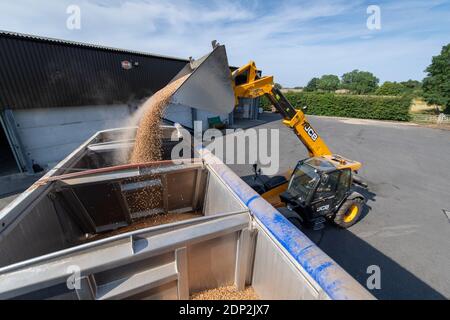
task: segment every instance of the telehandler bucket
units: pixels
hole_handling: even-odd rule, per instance
[[[235,102],[234,93],[232,86],[232,82],[231,73],[228,62],[225,46],[212,44],[214,48],[212,52],[197,60],[192,60],[171,80],[174,81],[187,75],[187,79],[182,83],[172,96],[170,104],[204,110],[214,114],[225,114],[229,113],[233,110]]]

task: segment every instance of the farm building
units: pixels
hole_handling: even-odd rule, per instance
[[[146,98],[165,86],[190,60],[68,41],[1,31],[0,36],[0,81],[1,85],[0,102],[0,176],[23,172],[31,173],[42,168],[51,167],[66,156],[78,145],[98,130],[126,126],[126,120]],[[207,121],[208,117],[217,116],[200,110],[176,109],[168,108],[164,118],[170,122],[178,122],[191,129],[195,120]],[[222,121],[231,125],[235,118],[256,119],[258,114],[256,101],[244,99],[232,114],[220,115]],[[207,128],[209,124],[203,123],[203,129]]]

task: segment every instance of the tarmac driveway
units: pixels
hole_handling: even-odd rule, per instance
[[[450,221],[443,209],[450,210],[450,131],[397,123],[311,116],[308,119],[333,152],[364,163],[359,175],[369,184],[367,208],[361,220],[347,231],[330,226],[321,231],[302,230],[316,243],[362,284],[365,285],[369,275],[367,268],[372,265],[379,266],[381,271],[381,289],[370,290],[376,297],[382,299],[429,299],[450,298]],[[295,135],[281,123],[278,115],[265,114],[268,122],[255,128],[276,128],[280,130],[280,173],[294,166],[298,160],[307,157],[307,152]],[[229,165],[241,177],[252,173],[250,165]]]

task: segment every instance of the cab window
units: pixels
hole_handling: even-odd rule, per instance
[[[350,169],[346,169],[341,171],[341,175],[340,176],[338,185],[336,195],[337,200],[342,200],[345,195],[351,186],[351,171]]]
[[[341,188],[347,190],[351,185],[351,170],[349,169],[345,169],[344,171],[343,169],[339,180],[339,188]]]
[[[320,198],[326,198],[334,195],[339,181],[339,177],[340,173],[339,171],[335,171],[328,174],[329,173],[324,173],[322,176],[316,191],[314,198],[316,200]]]
[[[289,193],[298,199],[306,201],[306,200],[315,187],[316,184],[320,177],[316,170],[312,167],[308,165],[303,164],[299,164],[296,168],[291,178],[288,188]]]

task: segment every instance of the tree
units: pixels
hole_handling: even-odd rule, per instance
[[[409,79],[411,80],[400,82],[405,88],[406,92],[404,93],[408,94],[411,94],[416,97],[421,97],[423,96],[422,83],[421,81],[413,80]]]
[[[334,91],[338,89],[340,84],[340,81],[338,76],[334,75],[323,75],[319,80],[317,84],[317,88],[321,90],[328,91]]]
[[[318,89],[317,87],[319,80],[319,78],[315,77],[310,80],[305,88],[305,91],[310,91],[308,92],[315,91]]]
[[[393,82],[386,81],[385,83],[376,90],[375,94],[380,95],[393,96],[402,95],[408,92],[410,90],[402,84],[401,83]]]
[[[416,80],[413,80],[409,79],[411,80],[405,81],[399,83],[404,86],[404,87],[413,91],[422,88],[422,84],[421,82]]]
[[[343,74],[342,79],[342,88],[350,90],[354,93],[361,94],[365,94],[373,92],[378,88],[379,79],[375,77],[372,73],[364,71],[354,70],[353,71]]]
[[[441,52],[439,55],[432,58],[432,62],[425,71],[428,73],[426,78],[423,81],[423,90],[424,98],[428,103],[440,105],[445,107],[445,112],[450,114],[450,44],[443,47]]]

